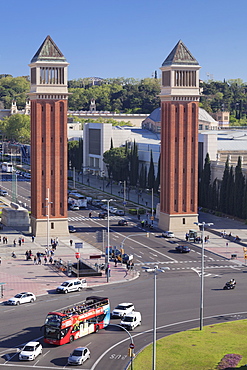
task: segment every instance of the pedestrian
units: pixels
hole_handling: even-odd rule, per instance
[[[32,235],[32,241],[33,243],[35,238],[34,235]]]
[[[108,277],[111,277],[111,270],[109,265],[108,270]]]
[[[90,219],[92,217],[92,213],[90,211],[89,216]]]
[[[22,237],[21,241],[22,239],[22,243],[24,243],[24,237]]]
[[[35,254],[34,256],[34,264],[38,263],[37,262],[37,258]]]
[[[55,244],[58,245],[58,237],[56,237],[56,239]]]
[[[8,240],[6,236],[5,239],[5,244],[7,244]]]
[[[116,256],[114,260],[115,264],[115,267],[117,267],[117,260]]]
[[[18,241],[19,245],[20,247],[22,243],[22,240],[20,236]]]
[[[49,264],[50,262],[52,265],[53,260],[52,256],[50,256],[49,260]]]
[[[74,245],[73,244],[73,240],[71,238],[70,242],[70,246]]]
[[[14,247],[16,247],[16,239],[14,239],[13,244]]]
[[[38,260],[38,264],[41,265],[41,257],[39,255]]]
[[[47,256],[45,254],[44,258],[44,262],[46,265],[47,261]]]
[[[1,264],[1,256],[0,258],[0,266]]]

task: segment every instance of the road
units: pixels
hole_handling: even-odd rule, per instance
[[[61,347],[54,347],[43,343],[41,328],[43,324],[47,313],[58,309],[64,309],[72,304],[76,304],[92,294],[109,297],[112,309],[121,302],[128,301],[133,302],[137,311],[142,312],[142,325],[134,330],[131,334],[134,340],[136,353],[152,341],[153,313],[153,276],[142,271],[142,266],[157,264],[171,269],[157,276],[157,334],[158,338],[183,330],[199,326],[201,247],[193,244],[190,254],[182,254],[175,252],[175,244],[161,237],[159,232],[150,232],[149,237],[136,221],[130,218],[128,226],[119,227],[117,223],[120,217],[112,215],[110,221],[110,243],[118,247],[124,242],[125,251],[134,255],[135,267],[141,271],[140,277],[132,282],[105,286],[67,295],[49,294],[38,298],[34,304],[16,307],[0,306],[0,322],[1,328],[0,353],[0,368],[6,369],[13,368],[26,369],[30,367],[53,369],[67,369],[67,357],[75,346],[88,346],[92,354],[90,360],[77,368],[96,370],[106,369],[123,370],[129,361],[127,354],[130,341],[125,332],[112,325],[96,334],[93,334]],[[239,266],[230,261],[205,251],[205,269],[204,324],[209,324],[242,318],[246,318],[245,277],[246,267]],[[95,232],[107,227],[107,220],[98,219],[98,209],[91,207],[92,218],[88,217],[89,210],[75,211],[69,211],[69,222],[75,226],[79,237],[98,248],[102,248],[102,244],[97,241]],[[40,340],[44,348],[42,355],[32,363],[20,363],[18,359],[18,350],[27,342],[35,339]],[[237,289],[230,291],[222,290],[224,283],[233,277],[237,280]],[[19,191],[23,190],[23,197],[29,184],[22,183]],[[119,324],[119,320],[111,320],[111,324]],[[182,243],[176,239],[175,243]]]

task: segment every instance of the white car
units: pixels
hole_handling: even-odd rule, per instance
[[[0,195],[3,196],[7,196],[8,194],[8,192],[6,190],[2,189],[0,189]]]
[[[134,311],[135,308],[134,307],[133,303],[120,303],[120,304],[116,306],[112,312],[112,317],[117,317],[121,318],[125,316],[125,315],[130,313]]]
[[[80,280],[78,279],[72,279],[74,280],[69,280],[62,283],[56,290],[58,293],[62,293],[66,294],[70,292],[79,291],[86,287],[87,287],[87,283],[85,279]]]
[[[163,233],[162,231],[162,236],[166,238],[174,238],[175,236],[173,232],[169,231],[164,231]]]
[[[86,360],[90,358],[90,352],[88,348],[86,347],[79,347],[75,348],[68,358],[68,364],[73,365],[80,365],[86,361]]]
[[[39,342],[35,342],[31,341],[26,344],[19,354],[19,360],[26,360],[30,361],[35,359],[37,356],[42,354],[42,346]]]
[[[36,300],[36,296],[33,293],[29,292],[22,292],[17,294],[13,297],[9,299],[6,303],[9,305],[19,305],[25,303],[32,303]]]
[[[125,328],[130,331],[130,330],[134,330],[138,325],[141,325],[141,313],[136,311],[132,311],[134,312],[128,314],[124,316],[120,323],[120,325],[124,327]]]

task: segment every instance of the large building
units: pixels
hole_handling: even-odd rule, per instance
[[[48,35],[45,40],[32,59],[30,64],[31,86],[30,92],[31,110],[31,172],[32,176],[31,187],[31,224],[33,235],[40,236],[46,235],[55,236],[63,235],[68,233],[67,214],[67,100],[68,96],[67,83],[67,70],[68,64],[65,58],[52,39]]]
[[[159,226],[163,229],[177,231],[187,231],[195,227],[194,223],[198,221],[198,129],[199,87],[199,71],[200,67],[197,61],[183,43],[180,40],[175,47],[163,63],[161,69],[162,73],[161,90],[161,144],[160,195],[160,213]]]

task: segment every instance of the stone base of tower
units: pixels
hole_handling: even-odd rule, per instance
[[[198,229],[198,225],[194,224],[198,222],[198,214],[172,214],[172,215],[160,212],[159,221],[159,228],[165,231],[171,231],[175,233],[178,232],[182,232],[186,233],[187,232],[191,229],[197,230]]]
[[[69,235],[68,226],[68,219],[66,218],[61,219],[57,219],[51,218],[53,219],[49,219],[49,238],[55,238],[61,236],[67,236]],[[32,234],[37,237],[46,237],[47,235],[47,219],[35,219],[35,218],[31,216],[31,226]]]

